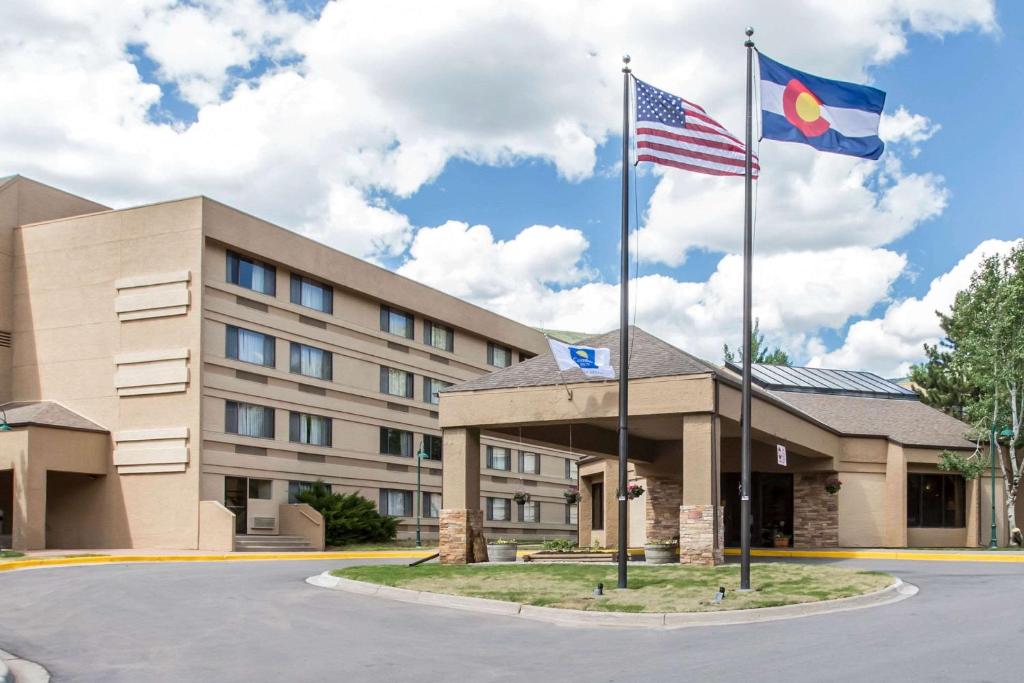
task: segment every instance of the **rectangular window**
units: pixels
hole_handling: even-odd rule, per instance
[[[428,320],[424,320],[424,343],[431,347],[449,352],[454,352],[454,330],[450,327],[445,326]]]
[[[290,299],[291,303],[320,311],[328,314],[333,313],[333,289],[329,286],[316,281],[293,273],[291,277],[291,286]]]
[[[382,331],[395,335],[409,339],[414,339],[414,315],[398,310],[382,304],[380,312],[380,326]]]
[[[329,381],[333,379],[333,354],[329,351],[294,342],[290,342],[290,372]]]
[[[407,517],[414,516],[413,495],[412,491],[408,491],[385,489],[380,489],[380,510],[381,514],[399,517]]]
[[[288,488],[288,504],[295,504],[299,502],[298,497],[299,494],[310,490],[313,488],[314,482],[306,481],[289,481]],[[331,490],[331,485],[324,483],[324,485],[330,493]]]
[[[565,462],[565,478],[569,480],[578,480],[578,466],[577,461],[566,457]]]
[[[538,454],[530,452],[519,452],[519,468],[521,473],[532,474],[540,474],[540,457]]]
[[[254,479],[250,478],[248,481],[249,489],[249,499],[268,500],[272,499],[272,481],[263,479]]]
[[[442,497],[440,493],[424,492],[422,495],[422,509],[421,513],[423,517],[432,518],[439,518],[442,507]]]
[[[225,401],[225,432],[257,438],[274,438],[274,408],[232,401]]]
[[[511,471],[511,457],[510,449],[506,448],[487,446],[486,455],[486,467],[491,469]]]
[[[486,500],[486,512],[488,521],[511,521],[511,499],[488,497]]]
[[[603,483],[595,483],[591,485],[592,507],[592,530],[604,530],[604,487]]]
[[[540,521],[540,501],[529,501],[520,506],[520,521],[527,523],[536,523]]]
[[[380,453],[390,455],[405,457],[412,457],[413,434],[407,431],[386,427],[380,427]]]
[[[380,371],[380,392],[391,395],[408,398],[413,398],[413,374],[409,372],[392,368],[381,366]]]
[[[578,525],[578,505],[574,504],[567,504],[565,511],[565,523],[571,525]]]
[[[423,377],[423,388],[424,402],[430,403],[434,405],[439,405],[439,396],[438,392],[445,388],[452,386],[452,383],[432,378]]]
[[[229,325],[226,328],[226,345],[225,354],[227,358],[233,359],[268,367],[275,367],[275,338],[265,334]]]
[[[509,367],[512,363],[512,352],[510,348],[489,342],[487,349],[487,360],[488,364],[500,368]]]
[[[332,420],[328,417],[292,411],[290,415],[289,430],[289,438],[291,442],[319,446],[331,447],[332,443]]]
[[[959,475],[908,473],[907,478],[907,528],[965,528],[965,485],[963,477]]]
[[[244,257],[229,251],[227,255],[227,282],[258,292],[272,296],[276,296],[276,269],[272,266],[265,263]]]
[[[423,446],[430,460],[441,461],[442,459],[443,440],[441,436],[431,435],[424,435]]]

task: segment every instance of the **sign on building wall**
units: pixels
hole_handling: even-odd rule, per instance
[[[780,466],[787,466],[787,452],[785,446],[780,444],[781,445],[777,445],[777,461]]]

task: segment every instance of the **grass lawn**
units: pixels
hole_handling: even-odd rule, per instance
[[[403,540],[381,543],[368,543],[352,544],[340,546],[328,546],[325,550],[329,552],[336,551],[386,551],[409,550],[417,550],[414,540]],[[437,541],[424,541],[418,550],[437,550]]]
[[[853,596],[882,589],[892,583],[892,577],[884,573],[789,563],[756,563],[751,569],[752,592],[738,594],[739,566],[699,567],[674,565],[662,566],[630,566],[629,571],[629,591],[616,591],[616,567],[603,565],[424,565],[412,568],[400,565],[380,565],[349,567],[331,572],[334,576],[415,590],[494,599],[533,605],[596,611],[641,612],[680,612],[711,611],[776,606]],[[726,597],[720,605],[714,605],[713,597],[719,586],[726,587]],[[593,597],[593,588],[600,582],[604,583],[605,597]]]
[[[0,558],[16,558],[23,557],[25,554],[17,551],[9,550],[0,551]]]

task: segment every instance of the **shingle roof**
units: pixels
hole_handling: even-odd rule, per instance
[[[34,401],[30,402],[12,402],[0,405],[0,409],[5,413],[8,424],[13,427],[31,425],[56,427],[86,431],[107,432],[108,430],[58,403],[47,401]]]
[[[560,372],[551,353],[543,353],[535,357],[520,363],[447,388],[445,392],[450,392],[557,385],[562,383],[597,382],[614,381],[598,377],[588,377],[577,369]],[[630,379],[637,379],[718,372],[716,367],[677,348],[637,327],[631,326],[632,344],[629,372]],[[611,363],[618,377],[619,343],[619,330],[614,330],[582,341],[588,346],[609,348],[611,355]]]
[[[843,434],[858,435],[885,436],[905,445],[927,446],[949,448],[971,448],[975,445],[963,436],[970,428],[966,424],[917,400],[876,398],[802,392],[772,391],[770,393]]]

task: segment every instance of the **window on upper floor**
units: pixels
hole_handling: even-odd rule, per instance
[[[540,474],[540,457],[537,453],[521,451],[519,454],[519,469],[521,473],[534,474]]]
[[[540,501],[528,501],[520,506],[519,517],[520,517],[519,521],[529,523],[536,523],[540,521]]]
[[[567,504],[565,511],[565,524],[576,525],[578,524],[578,504]]]
[[[225,401],[225,432],[257,438],[274,438],[274,409],[269,407],[233,401]]]
[[[441,436],[425,434],[423,437],[423,448],[428,455],[428,459],[437,461],[441,461],[443,457],[443,440]]]
[[[486,518],[490,521],[511,521],[511,502],[508,498],[486,497]]]
[[[452,385],[452,383],[432,378],[424,377],[423,382],[424,389],[423,394],[423,401],[436,405],[439,404],[439,392],[443,389]]]
[[[265,334],[229,325],[226,328],[226,345],[225,354],[227,358],[233,359],[268,367],[275,367],[275,338]]]
[[[454,351],[454,329],[428,320],[424,320],[424,344],[440,350],[450,352]]]
[[[424,492],[422,495],[422,516],[429,518],[439,518],[442,507],[442,494],[433,492]]]
[[[328,417],[292,411],[290,415],[289,428],[289,438],[291,442],[319,446],[330,447],[332,443],[332,420]]]
[[[948,474],[925,474],[907,473],[907,528],[965,528],[965,481],[962,475]]]
[[[413,497],[413,493],[410,491],[387,489],[380,489],[380,510],[381,514],[399,517],[407,517],[414,516]]]
[[[413,434],[408,431],[382,426],[380,429],[380,453],[390,455],[405,457],[412,457],[413,453]]]
[[[227,282],[258,292],[272,296],[276,296],[276,270],[274,266],[227,251]]]
[[[380,326],[382,331],[395,335],[409,339],[414,339],[414,315],[382,304],[380,312]]]
[[[565,458],[565,478],[571,480],[578,480],[578,462],[570,458]]]
[[[493,469],[510,471],[511,467],[511,453],[510,449],[500,447],[486,446],[486,464],[487,468]]]
[[[380,371],[380,391],[389,395],[408,398],[413,398],[414,394],[413,377],[412,373],[402,370],[381,366]]]
[[[290,298],[291,303],[320,311],[328,314],[333,313],[333,289],[329,286],[309,278],[292,273],[291,277]]]
[[[290,372],[329,381],[332,379],[333,354],[329,351],[295,342],[290,342]]]
[[[489,342],[487,349],[487,364],[500,368],[509,367],[512,363],[512,352],[510,348]]]

